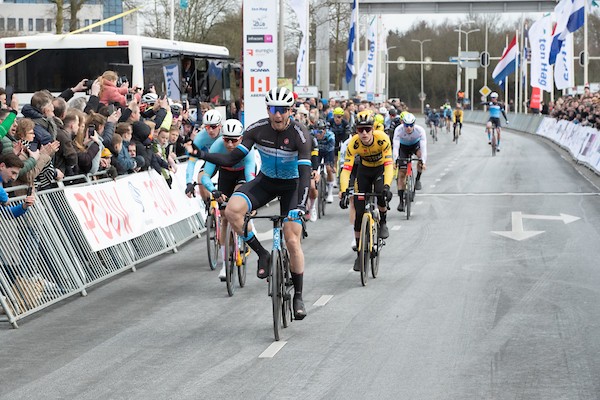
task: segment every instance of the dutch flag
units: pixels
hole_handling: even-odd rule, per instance
[[[556,57],[560,52],[563,42],[568,34],[576,31],[584,25],[585,13],[585,0],[562,0],[555,8],[555,17],[557,21],[552,34],[552,41],[549,60],[550,64],[554,64],[556,60]]]
[[[506,49],[505,49],[501,58],[494,70],[492,76],[497,85],[503,85],[504,80],[511,74],[515,72],[516,66],[517,58],[519,54],[517,44],[517,39],[516,34],[510,43]]]

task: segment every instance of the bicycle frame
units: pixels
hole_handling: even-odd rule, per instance
[[[385,243],[379,236],[379,232],[380,212],[375,199],[377,196],[381,196],[381,193],[374,193],[356,193],[352,194],[358,199],[365,198],[365,209],[362,217],[360,237],[357,249],[361,262],[361,285],[366,286],[368,274],[367,265],[367,256],[371,267],[372,278],[376,278],[378,273],[379,259],[379,252],[381,248]],[[369,232],[365,231],[367,223],[369,227]]]

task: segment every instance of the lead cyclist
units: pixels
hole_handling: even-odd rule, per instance
[[[501,126],[500,119],[500,115],[502,114],[505,120],[507,125],[509,124],[504,108],[503,104],[498,102],[498,92],[492,92],[490,96],[491,100],[487,105],[489,108],[489,112],[490,118],[486,125],[486,131],[488,135],[488,144],[491,144],[491,139],[490,128],[495,128],[497,133],[497,146],[496,151],[500,151]]]

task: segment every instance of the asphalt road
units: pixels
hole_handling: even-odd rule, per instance
[[[247,286],[228,298],[225,287],[207,265],[204,240],[195,240],[174,253],[91,289],[87,297],[68,300],[22,321],[18,330],[0,324],[0,399],[496,399],[600,399],[600,295],[599,248],[600,206],[597,176],[587,179],[563,154],[541,139],[505,131],[499,154],[493,158],[480,126],[466,125],[458,146],[442,133],[438,143],[429,145],[429,159],[409,222],[396,208],[395,196],[388,220],[391,235],[382,251],[379,277],[362,288],[358,274],[352,271],[351,231],[346,212],[332,204],[323,220],[309,224],[309,236],[304,242],[306,267],[304,296],[309,316],[285,329],[277,352],[273,345],[271,306],[265,282],[255,278],[255,259],[252,255]]]

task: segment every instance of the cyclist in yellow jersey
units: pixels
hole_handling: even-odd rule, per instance
[[[374,119],[372,113],[368,111],[363,111],[356,116],[356,128],[357,134],[353,136],[348,145],[345,154],[343,169],[340,176],[340,208],[348,208],[350,193],[348,189],[350,175],[355,162],[355,157],[360,160],[357,168],[356,179],[359,192],[378,192],[383,194],[377,198],[380,215],[380,237],[385,239],[390,235],[386,225],[387,207],[386,201],[391,201],[392,195],[390,188],[393,178],[393,168],[392,147],[388,135],[383,131],[373,129]],[[354,227],[355,237],[358,245],[360,234],[361,217],[364,212],[365,200],[354,199],[355,214]],[[358,255],[354,265],[354,271],[359,271],[359,261]]]
[[[460,130],[462,130],[462,126],[464,113],[462,109],[460,104],[457,104],[457,106],[452,115],[453,123],[453,129],[456,129],[457,123],[460,128]],[[454,138],[453,141],[455,140]]]

